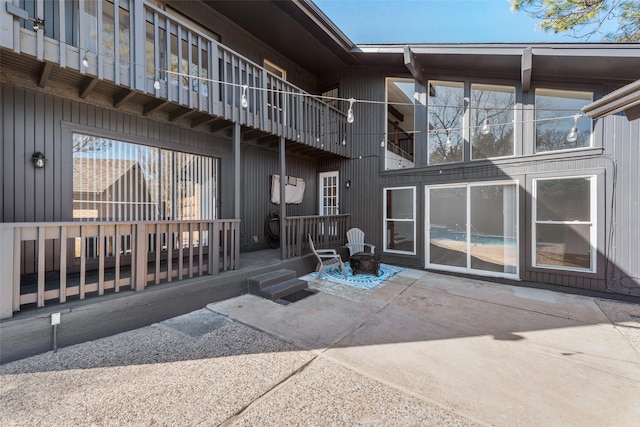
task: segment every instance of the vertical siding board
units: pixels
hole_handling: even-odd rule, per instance
[[[31,197],[34,209],[33,220],[39,222],[46,221],[48,216],[46,208],[47,208],[46,198],[50,197],[50,193],[45,193],[45,186],[51,186],[51,180],[48,179],[54,165],[48,162],[43,169],[36,170],[32,165],[31,170],[35,171],[34,180],[35,189],[27,198]],[[45,132],[45,126],[48,115],[45,115],[44,94],[41,92],[35,92],[34,103],[34,112],[32,117],[37,117],[38,119],[32,121],[34,129],[34,136],[33,140],[34,144],[33,151],[26,151],[27,157],[31,153],[38,151],[43,152],[45,156],[49,157],[53,154],[47,149],[50,145],[48,136]]]
[[[640,263],[637,261],[640,260],[640,182],[640,172],[638,168],[640,160],[640,120],[636,119],[631,125],[629,143],[633,146],[634,143],[637,147],[629,161],[630,166],[626,169],[631,171],[632,175],[631,181],[635,183],[630,189],[628,194],[634,201],[634,210],[636,217],[632,224],[633,228],[632,232],[634,236],[635,246],[629,255],[636,261],[629,264],[632,278],[633,276],[637,287],[640,287]]]
[[[53,151],[52,155],[53,165],[50,166],[53,172],[52,183],[52,189],[49,194],[53,201],[52,221],[62,221],[61,208],[61,201],[60,192],[64,190],[61,183],[61,178],[62,168],[61,159],[65,145],[61,142],[61,132],[59,125],[62,119],[62,100],[57,97],[51,97],[52,100],[50,116],[50,130],[49,137],[53,142]]]
[[[24,191],[15,191],[14,196],[14,221],[26,221],[25,198],[25,193],[27,190],[31,194],[33,187],[28,188],[28,182],[25,175],[25,168],[27,165],[27,158],[25,147],[25,129],[28,125],[32,125],[33,121],[25,119],[25,90],[15,88],[15,120],[14,141],[15,150],[14,165],[15,188],[19,189],[23,187]],[[31,185],[33,179],[31,178]]]
[[[634,286],[637,291],[640,286],[640,268],[638,260],[640,259],[640,175],[637,164],[640,160],[640,120],[636,120],[628,125],[623,119],[618,118],[623,130],[622,143],[625,149],[619,169],[619,174],[625,175],[623,186],[618,193],[618,197],[627,200],[624,212],[626,219],[622,219],[618,226],[622,228],[616,232],[627,240],[627,244],[623,248],[623,252],[627,254],[623,261],[627,271],[626,286]]]
[[[3,122],[2,133],[3,137],[2,158],[3,169],[2,180],[2,198],[0,201],[2,204],[2,212],[0,212],[0,219],[4,222],[11,222],[15,221],[14,199],[16,174],[16,162],[17,156],[14,155],[17,144],[15,144],[15,127],[18,122],[16,115],[16,109],[14,97],[15,92],[14,88],[4,85],[0,85],[0,94],[2,95],[0,102],[3,106],[2,110]]]

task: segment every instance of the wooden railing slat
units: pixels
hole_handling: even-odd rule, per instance
[[[240,249],[239,220],[222,220],[206,221],[191,220],[176,222],[166,221],[123,223],[94,222],[90,224],[66,223],[29,223],[13,224],[13,262],[15,266],[34,265],[37,284],[34,292],[20,295],[21,274],[32,274],[15,267],[9,284],[13,311],[18,311],[23,304],[34,303],[41,307],[53,299],[63,304],[71,296],[77,295],[82,300],[90,293],[104,295],[106,290],[118,292],[122,286],[129,286],[138,291],[146,287],[148,278],[151,283],[170,282],[175,275],[180,279],[206,274],[215,275],[239,266]],[[289,240],[299,246],[291,248],[290,257],[301,251],[299,237],[300,224],[296,224],[289,232]],[[79,278],[74,284],[70,284],[68,274],[79,269]],[[123,265],[130,265],[130,276],[122,278]],[[113,269],[113,279],[106,280],[108,269]],[[160,270],[166,257],[167,272]],[[52,267],[59,275],[47,275]],[[55,263],[46,262],[48,257],[55,257]],[[50,286],[50,282],[57,284],[57,289]],[[177,264],[173,259],[177,253],[178,259]],[[155,256],[150,256],[150,252],[155,252]],[[154,269],[147,274],[149,267]]]

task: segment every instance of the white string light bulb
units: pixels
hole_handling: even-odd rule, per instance
[[[490,133],[491,130],[489,125],[488,122],[487,112],[485,109],[485,115],[482,126],[480,127],[479,131],[482,135],[486,135]]]
[[[565,139],[569,142],[574,142],[577,140],[578,136],[577,123],[580,116],[579,115],[575,115],[573,116],[574,120],[574,125],[571,129],[571,130]]]
[[[349,107],[347,115],[347,122],[350,124],[354,122],[353,108],[353,104],[356,102],[355,98],[350,98],[349,101]]]
[[[82,65],[84,68],[88,68],[89,66],[89,62],[87,57],[86,54],[85,54],[82,60]]]
[[[160,90],[161,86],[159,81],[157,80],[156,80],[153,85],[154,89],[156,90]]]
[[[243,90],[241,98],[241,104],[242,108],[247,108],[249,104],[248,103],[247,97],[246,94],[248,87],[248,85],[243,85],[242,88]]]

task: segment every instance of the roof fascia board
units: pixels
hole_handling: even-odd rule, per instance
[[[533,55],[544,56],[561,56],[568,57],[572,56],[581,57],[636,57],[640,58],[640,50],[637,46],[632,48],[623,46],[619,48],[599,46],[579,47],[569,47],[565,48],[553,47],[539,47],[533,46]]]
[[[306,15],[336,43],[346,52],[350,52],[354,45],[354,43],[329,19],[312,1],[306,0],[292,0],[292,3],[295,5]]]
[[[582,44],[544,46],[532,44],[497,44],[433,45],[412,45],[360,44],[354,46],[352,51],[358,53],[403,53],[405,46],[409,46],[412,52],[417,55],[424,54],[446,54],[455,55],[476,54],[521,56],[524,49],[531,49],[532,55],[545,56],[570,56],[593,57],[640,57],[640,49],[635,45],[592,44],[588,45]]]

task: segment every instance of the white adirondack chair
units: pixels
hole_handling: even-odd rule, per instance
[[[347,271],[345,266],[342,260],[340,255],[333,249],[316,249],[310,234],[308,237],[310,248],[316,256],[318,263],[316,269],[318,273],[318,278],[320,278],[324,270],[332,267],[339,266],[345,278],[347,277]]]
[[[368,247],[372,255],[375,251],[375,246],[364,242],[365,233],[361,229],[357,228],[352,228],[346,233],[348,243],[346,245],[349,249],[351,255],[362,252],[365,252],[365,248]]]

